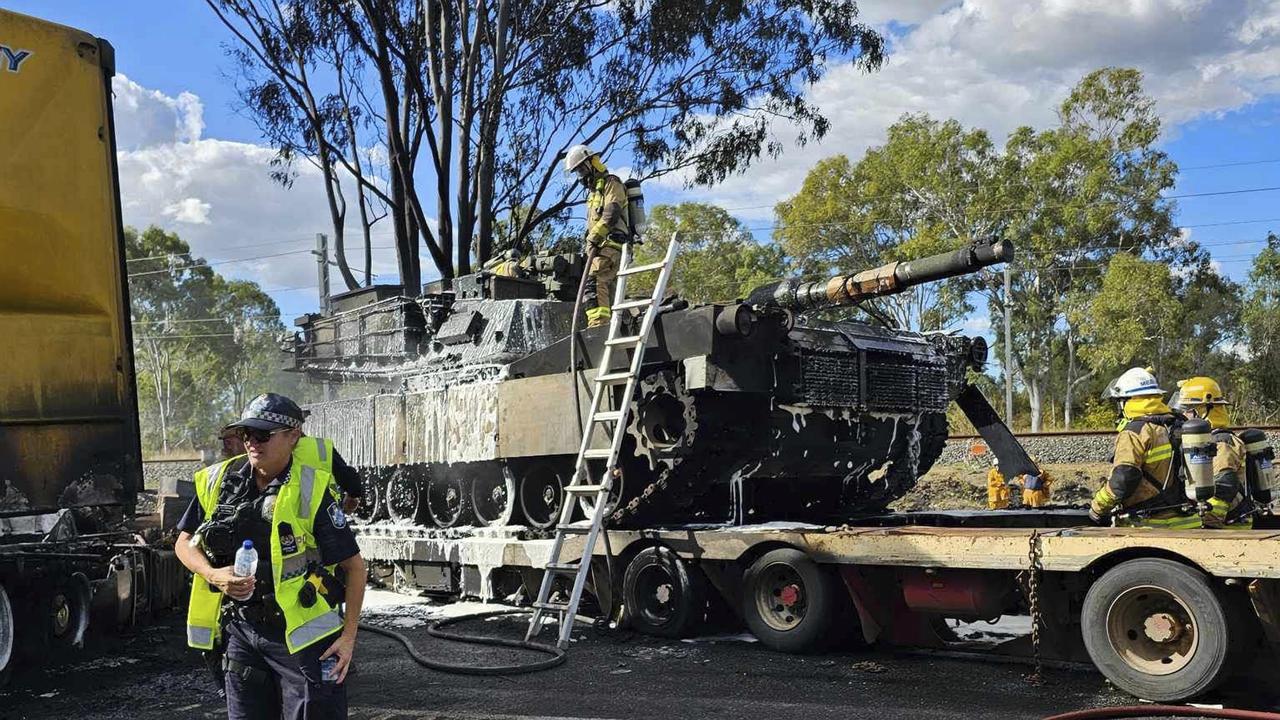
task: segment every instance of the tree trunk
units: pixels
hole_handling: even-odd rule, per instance
[[[1035,376],[1026,378],[1026,383],[1030,413],[1030,432],[1040,432],[1042,421],[1043,397],[1043,379]]]
[[[1063,414],[1063,430],[1072,430],[1073,414],[1073,398],[1076,381],[1075,376],[1075,360],[1076,356],[1075,337],[1073,330],[1068,323],[1066,337],[1068,360],[1064,395]]]

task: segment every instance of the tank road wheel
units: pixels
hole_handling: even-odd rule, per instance
[[[843,610],[844,597],[841,582],[831,570],[820,566],[804,553],[792,548],[780,548],[764,554],[751,565],[744,576],[741,610],[749,628],[764,645],[776,650],[792,653],[804,653],[825,649],[837,639],[843,629],[835,625],[846,616]]]
[[[607,498],[604,511],[606,517],[615,512],[623,500],[632,496],[627,495],[626,473],[620,468],[615,471]],[[589,478],[583,484],[597,484],[604,475],[605,462],[601,460],[590,460],[588,464]],[[593,516],[595,505],[595,494],[591,495],[579,495],[578,500],[579,506],[587,519]],[[626,445],[631,441],[624,441],[624,454]]]
[[[12,604],[4,586],[0,583],[0,689],[4,688],[7,684],[10,673],[13,666],[11,662],[14,656],[16,627]]]
[[[667,547],[648,547],[638,553],[628,565],[623,578],[623,599],[631,624],[636,630],[649,635],[672,638],[684,637],[696,631],[704,619],[707,606],[706,582],[700,570],[690,565]]]
[[[564,500],[564,486],[567,481],[566,472],[562,472],[563,464],[549,461],[530,463],[522,471],[518,485],[519,504],[525,520],[530,526],[542,530],[550,530],[557,524]]]
[[[515,477],[508,468],[504,466],[500,468],[486,468],[481,477],[475,478],[471,484],[471,501],[478,523],[495,527],[499,527],[512,524],[517,503]]]
[[[1089,588],[1084,600],[1081,619],[1084,644],[1096,667],[1116,686],[1142,699],[1168,703],[1189,700],[1214,688],[1230,672],[1230,647],[1247,644],[1242,628],[1231,620],[1226,608],[1203,572],[1171,560],[1150,558],[1127,561],[1108,571]]]
[[[418,524],[426,517],[423,484],[409,469],[399,468],[393,471],[385,486],[384,505],[387,515],[391,521],[400,524]]]
[[[470,521],[472,516],[471,501],[466,483],[459,477],[437,472],[429,475],[426,485],[426,506],[430,517],[437,527],[448,528],[466,524]]]
[[[354,519],[362,523],[372,523],[386,516],[386,508],[384,502],[384,497],[387,483],[376,469],[370,468],[360,468],[358,472],[363,492],[363,498],[352,515]]]

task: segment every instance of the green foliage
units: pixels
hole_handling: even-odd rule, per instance
[[[1071,394],[1092,376],[1075,361],[1074,349],[1088,343],[1073,322],[1073,306],[1099,289],[1107,263],[1121,251],[1180,264],[1186,257],[1172,218],[1175,205],[1161,194],[1173,186],[1177,166],[1156,146],[1161,126],[1152,101],[1143,94],[1141,73],[1131,69],[1103,68],[1083,78],[1059,108],[1059,126],[1040,131],[1024,126],[1010,135],[1000,160],[999,183],[1004,200],[1002,235],[1014,241],[1018,251],[1011,290],[1014,366],[1031,399],[1032,428],[1040,427],[1045,402],[1060,391],[1068,409],[1076,402]],[[1002,324],[1006,299],[996,286],[986,290],[994,326]],[[1003,339],[998,341],[998,354],[1003,352]]]
[[[908,260],[956,249],[972,242],[991,238],[1000,228],[1000,214],[994,211],[1000,200],[998,155],[984,130],[967,130],[954,120],[940,122],[921,114],[905,116],[890,128],[885,145],[871,149],[855,164],[842,155],[821,161],[810,171],[798,195],[777,205],[778,227],[774,235],[802,273],[812,276],[854,272],[894,260]],[[976,280],[969,277],[922,286],[879,302],[902,328],[935,330],[948,327],[972,310],[965,296]]]
[[[1267,246],[1255,257],[1249,276],[1246,301],[1242,315],[1246,338],[1247,365],[1239,372],[1238,404],[1251,411],[1245,415],[1252,421],[1266,420],[1274,423],[1280,416],[1280,345],[1280,238],[1274,233],[1268,233]]]
[[[645,243],[636,248],[636,263],[657,262],[665,253],[673,233],[679,231],[681,240],[680,253],[668,290],[692,302],[725,302],[744,297],[754,287],[782,276],[785,271],[783,252],[777,245],[758,243],[740,222],[719,207],[700,203],[682,203],[678,205],[659,205],[652,208]],[[638,276],[628,283],[634,296],[652,291],[653,278]]]
[[[269,390],[289,394],[297,388],[297,380],[283,376],[277,339],[284,331],[275,302],[254,283],[220,277],[200,258],[191,255],[189,246],[174,234],[153,226],[140,233],[132,228],[125,229],[126,254],[129,264],[135,359],[144,451],[167,453],[179,448],[194,451],[214,445],[217,429],[234,417],[252,395]]]
[[[1073,311],[1071,320],[1089,340],[1080,347],[1079,354],[1091,367],[1110,370],[1138,365],[1155,367],[1158,377],[1163,376],[1162,361],[1182,342],[1181,305],[1173,293],[1173,281],[1168,266],[1163,263],[1145,261],[1127,252],[1112,257],[1100,288],[1090,296],[1088,303],[1079,303]]]

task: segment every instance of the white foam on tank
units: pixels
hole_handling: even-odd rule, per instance
[[[792,415],[792,427],[794,432],[800,433],[801,429],[806,426],[806,416],[814,412],[812,407],[793,405],[780,404],[776,406]]]

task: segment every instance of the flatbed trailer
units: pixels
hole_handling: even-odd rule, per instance
[[[608,549],[598,542],[589,587],[598,613],[641,632],[670,637],[695,635],[716,607],[729,609],[769,648],[794,653],[819,652],[842,641],[908,647],[974,649],[953,635],[947,620],[989,620],[1005,615],[1031,615],[1033,633],[989,648],[993,652],[1035,659],[1089,662],[1117,686],[1146,700],[1183,701],[1205,694],[1234,674],[1275,668],[1275,663],[1249,663],[1280,648],[1280,530],[1171,530],[1088,527],[1081,510],[1060,511],[972,511],[895,514],[840,528],[778,523],[757,526],[681,527],[608,531]],[[438,530],[382,523],[356,527],[364,556],[393,574],[396,584],[443,596],[519,602],[535,596],[553,540],[526,538],[522,528]],[[564,556],[581,556],[582,537],[569,535]]]

